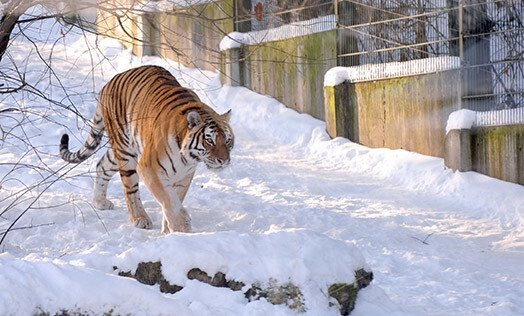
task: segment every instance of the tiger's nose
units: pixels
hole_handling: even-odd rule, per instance
[[[218,159],[216,159],[217,163],[218,163],[222,165],[223,165],[229,162],[229,159],[216,158]]]

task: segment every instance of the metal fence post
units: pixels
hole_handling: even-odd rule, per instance
[[[458,109],[464,109],[464,100],[463,102],[464,95],[464,91],[468,91],[466,87],[464,87],[467,83],[465,79],[464,66],[464,20],[463,16],[464,12],[463,0],[459,0],[458,13],[459,19],[458,17],[459,23],[459,48],[460,70],[460,96],[459,100]]]

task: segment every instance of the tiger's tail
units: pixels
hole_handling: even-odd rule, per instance
[[[79,163],[84,161],[88,158],[94,154],[97,148],[100,144],[105,130],[105,126],[101,112],[98,108],[94,118],[93,119],[93,126],[90,132],[90,134],[83,147],[76,152],[69,151],[69,138],[68,134],[63,134],[61,138],[60,145],[59,149],[61,158],[66,161],[72,163]]]

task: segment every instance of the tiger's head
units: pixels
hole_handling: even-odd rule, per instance
[[[230,162],[230,153],[234,144],[234,135],[230,126],[229,122],[231,111],[229,111],[224,114],[213,117],[202,116],[196,112],[188,112],[187,119],[189,131],[183,146],[182,152],[184,156],[189,157],[199,162],[201,161],[205,163],[208,169],[215,171],[220,171],[226,168]]]

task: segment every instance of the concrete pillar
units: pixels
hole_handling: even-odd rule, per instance
[[[461,172],[472,171],[472,154],[471,129],[453,129],[446,134],[445,141],[445,156],[444,158],[445,166],[455,171],[457,170]]]
[[[243,60],[242,47],[237,48],[233,48],[223,51],[222,50],[224,65],[225,69],[224,70],[223,83],[233,86],[241,86],[245,84],[243,79],[244,73],[244,66],[245,62]]]
[[[344,137],[354,142],[359,142],[358,109],[356,98],[355,84],[347,83],[343,83],[336,86],[324,86],[324,93],[325,119],[327,132],[332,138],[339,137]]]

